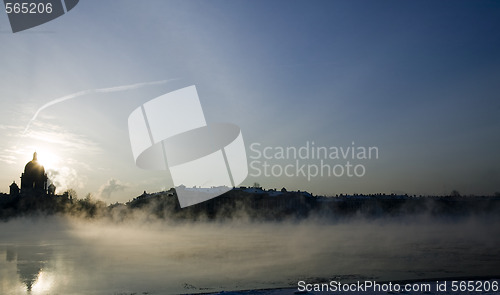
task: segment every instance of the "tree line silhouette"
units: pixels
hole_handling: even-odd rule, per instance
[[[126,203],[107,204],[89,194],[82,198],[78,198],[74,190],[69,190],[62,195],[30,196],[14,196],[3,194],[0,198],[0,220],[6,220],[16,217],[28,216],[63,215],[87,219],[102,218],[118,221],[137,218],[146,219],[195,220],[220,220],[229,219],[270,220],[301,219],[312,217],[334,219],[360,217],[372,218],[424,214],[447,217],[452,216],[468,216],[478,214],[500,216],[500,195],[479,197],[466,197],[454,192],[449,196],[440,197],[436,196],[416,197],[418,196],[377,194],[369,195],[339,195],[335,197],[314,196],[306,192],[281,190],[264,190],[258,186],[248,190],[237,188],[208,201],[181,209],[174,189],[151,194],[145,193]]]

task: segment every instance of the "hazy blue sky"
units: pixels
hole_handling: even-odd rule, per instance
[[[136,107],[164,93],[195,84],[208,122],[230,122],[241,126],[249,157],[252,142],[265,146],[303,146],[308,141],[323,146],[348,147],[354,141],[357,146],[376,146],[379,150],[379,159],[361,161],[367,171],[363,177],[315,177],[309,181],[303,177],[248,177],[244,184],[259,182],[262,186],[306,190],[318,194],[396,192],[415,194],[445,194],[454,189],[466,194],[494,194],[500,187],[500,1],[174,1],[82,0],[71,12],[55,20],[25,32],[12,34],[5,11],[0,14],[0,191],[6,192],[13,179],[19,183],[20,174],[36,148],[41,159],[50,157],[45,164],[60,189],[73,188],[82,196],[90,192],[108,201],[126,201],[145,191],[156,191],[173,186],[167,172],[141,170],[135,166],[128,136],[127,117]],[[169,79],[177,80],[120,92],[88,94],[44,109],[23,135],[24,129],[38,108],[51,100],[81,91]],[[275,164],[283,165],[295,162],[275,160]]]

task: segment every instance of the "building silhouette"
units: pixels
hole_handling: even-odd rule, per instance
[[[10,186],[10,195],[15,196],[19,195],[20,194],[20,190],[18,185],[17,185],[14,180],[13,182]]]
[[[48,187],[47,190],[48,195],[50,196],[54,196],[55,194],[56,187],[55,186],[52,182]]]
[[[15,181],[9,186],[9,196],[55,196],[56,186],[50,182],[44,167],[41,163],[38,162],[37,154],[38,153],[34,152],[32,160],[25,165],[24,171],[21,175],[21,183],[20,188]]]
[[[51,195],[55,195],[56,188],[53,183],[49,185],[49,180],[45,170],[44,166],[39,163],[37,158],[37,154],[38,153],[34,152],[33,159],[25,165],[24,171],[21,175],[21,188],[14,182],[10,186],[10,195],[34,196]]]
[[[43,194],[47,194],[47,184],[48,178],[43,165],[40,164],[37,159],[37,154],[35,151],[33,155],[33,160],[26,164],[24,172],[21,176],[21,194],[37,194],[35,195]]]

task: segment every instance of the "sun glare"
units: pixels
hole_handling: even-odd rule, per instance
[[[53,153],[47,150],[43,149],[38,149],[36,150],[37,154],[38,162],[46,168],[44,169],[55,169],[57,168],[60,161],[59,157]]]
[[[40,272],[37,278],[35,283],[32,286],[31,291],[35,294],[49,292],[54,282],[54,277],[45,272],[41,271],[43,272]]]

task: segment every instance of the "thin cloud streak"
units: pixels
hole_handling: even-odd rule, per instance
[[[90,94],[97,93],[108,93],[124,91],[128,90],[132,90],[140,88],[147,86],[164,84],[178,79],[169,79],[157,81],[147,82],[132,84],[107,88],[93,89],[82,91],[64,96],[60,98],[55,99],[47,103],[38,109],[28,123],[23,133],[25,135],[31,124],[38,116],[40,112],[49,107],[62,102],[72,99]]]
[[[101,150],[98,144],[92,141],[86,137],[73,132],[59,125],[38,121],[33,124],[34,128],[20,136],[26,138],[59,146],[61,148],[65,148],[69,150],[84,150],[88,152],[91,151],[99,151]]]

